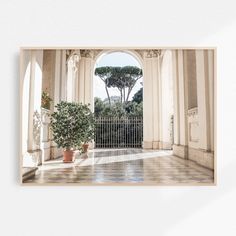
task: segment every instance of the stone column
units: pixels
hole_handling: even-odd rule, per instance
[[[51,143],[49,135],[50,125],[50,110],[49,110],[42,108],[41,109],[41,141],[42,159],[42,163],[43,163],[51,158]]]
[[[68,60],[67,65],[67,100],[68,102],[72,102],[72,84],[73,78],[72,80],[73,72],[73,64],[72,60]]]
[[[208,68],[209,90],[209,112],[210,112],[209,116],[210,123],[209,127],[210,131],[210,139],[209,148],[213,153],[214,149],[214,51],[212,50],[208,50],[208,56],[207,54],[208,64]]]
[[[34,149],[33,142],[33,126],[34,108],[34,104],[35,80],[35,70],[36,58],[35,51],[32,50],[31,52],[30,67],[30,77],[29,94],[29,103],[28,108],[29,106],[28,115],[28,150],[32,150]]]
[[[36,166],[41,164],[40,134],[41,124],[41,104],[42,82],[42,71],[40,67],[42,67],[43,51],[41,50],[31,50],[30,61],[30,73],[29,90],[29,94],[28,117],[28,137],[27,146],[28,156],[24,161],[24,166]]]
[[[93,98],[93,74],[94,60],[92,56],[85,58],[85,74],[84,89],[85,93],[84,94],[84,103],[86,104],[90,104],[90,108],[93,112],[94,103]]]
[[[178,84],[179,84],[178,77],[178,69],[177,67],[178,63],[177,54],[177,50],[173,50],[172,52],[172,56],[173,74],[173,83],[174,107],[174,145],[176,145],[176,146],[180,145],[180,128],[179,119],[180,121],[179,112],[179,93]]]
[[[160,51],[157,51],[152,60],[152,64],[153,82],[153,149],[157,149],[160,148],[160,138],[163,132],[161,124],[162,122],[162,85],[161,78],[160,59],[160,55],[161,57]]]
[[[53,95],[53,103],[54,107],[50,110],[54,111],[56,110],[55,105],[56,105],[62,100],[62,96],[66,95],[65,94],[61,87],[65,82],[63,77],[62,76],[62,72],[65,73],[65,69],[63,65],[62,64],[62,59],[65,60],[64,50],[57,50],[56,49],[54,59],[55,57],[54,64],[54,75],[52,83]],[[51,148],[50,159],[55,159],[61,156],[62,156],[62,150],[61,148],[57,148],[57,144],[53,141],[51,141]],[[50,132],[50,137],[52,136]]]
[[[80,59],[77,63],[77,72],[76,81],[77,79],[76,86],[76,101],[83,104],[90,104],[90,106],[89,106],[92,112],[94,110],[93,91],[93,87],[94,57],[94,51],[92,50],[80,50]],[[94,146],[94,142],[89,143],[89,148],[93,148]]]
[[[80,102],[84,104],[90,104],[90,107],[92,111],[93,109],[93,74],[94,60],[93,51],[91,50],[80,50],[80,54],[81,56],[80,60],[78,64],[78,88],[77,86],[78,92],[78,99],[77,97],[78,102]]]
[[[54,96],[53,100],[54,102],[54,106],[60,102],[61,98],[60,99],[61,95],[61,91],[60,88],[61,82],[60,78],[61,64],[61,50],[56,50],[55,61],[55,69],[54,86]]]
[[[187,81],[185,77],[184,76],[184,69],[183,54],[183,50],[178,50],[178,62],[179,82],[179,101],[180,121],[180,144],[186,147],[188,143],[188,139],[187,138],[188,134],[187,119],[188,103],[187,101],[188,97],[187,92]],[[185,155],[187,154],[186,152]]]
[[[153,115],[152,117],[153,101],[152,99],[153,95],[153,90],[152,71],[151,58],[144,58],[144,63],[143,82],[143,148],[148,149],[152,149],[153,133]]]
[[[173,103],[173,90],[172,86],[173,82],[172,67],[172,52],[169,50],[164,50],[166,51],[162,51],[161,62],[160,66],[161,70],[161,75],[159,76],[160,80],[160,84],[159,89],[160,87],[159,98],[159,104],[160,109],[159,113],[160,117],[160,139],[159,148],[162,149],[172,149],[172,127]]]
[[[150,149],[159,149],[160,131],[160,102],[161,104],[160,95],[160,50],[148,50],[144,52],[144,76],[143,82],[144,86],[143,93],[143,110],[144,108],[143,116],[143,148]]]
[[[77,97],[78,95],[77,100],[77,101],[84,104],[85,100],[84,102],[84,96],[85,90],[84,86],[85,82],[85,57],[83,57],[85,56],[81,57],[79,62],[78,63],[78,83],[77,92],[78,90]]]
[[[183,50],[177,50],[176,53],[176,62],[177,74],[175,79],[174,77],[174,91],[175,89],[174,96],[175,106],[174,119],[174,123],[175,127],[176,125],[178,126],[173,129],[178,132],[175,135],[175,139],[178,143],[173,145],[173,150],[174,154],[183,158],[187,158],[188,156],[188,129],[187,114],[188,108],[187,97],[187,84],[186,79],[184,76]],[[178,100],[178,105],[177,103]]]
[[[61,96],[61,100],[66,101],[67,84],[66,83],[67,80],[66,75],[66,50],[61,50],[61,72],[60,70],[61,78],[61,90],[60,92]]]
[[[214,119],[213,115],[214,111],[214,106],[213,108],[214,102],[213,100],[214,96],[214,55],[213,51],[205,50],[196,50],[196,67],[197,89],[198,116],[198,124],[199,128],[198,137],[198,148],[191,155],[191,159],[193,159],[200,164],[209,168],[212,169],[214,168],[214,157],[213,153],[214,147]]]
[[[199,130],[200,130],[199,135],[199,148],[208,151],[210,150],[210,132],[209,127],[210,129],[209,122],[210,117],[209,106],[209,85],[207,71],[208,73],[208,64],[206,52],[203,50],[197,50],[196,53],[196,67],[197,83],[198,99],[197,97],[198,102]]]

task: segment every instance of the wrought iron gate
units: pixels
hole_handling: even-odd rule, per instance
[[[142,148],[143,132],[143,118],[141,117],[100,117],[96,118],[95,145],[96,148]]]

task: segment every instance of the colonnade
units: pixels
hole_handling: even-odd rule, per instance
[[[142,53],[144,72],[144,92],[143,96],[144,110],[144,128],[143,147],[149,149],[168,149],[173,148],[173,154],[182,158],[192,160],[210,169],[214,169],[214,76],[214,50],[206,50],[202,49],[192,50],[147,50]],[[173,124],[171,128],[169,124]]]
[[[204,166],[213,169],[214,157],[214,50],[184,50],[121,50],[135,56],[142,66],[143,72],[143,110],[143,149],[173,149],[173,154],[183,158],[193,160]],[[105,50],[82,50],[24,50],[21,56],[21,100],[22,156],[31,156],[36,166],[44,160],[56,158],[61,155],[61,151],[51,139],[49,128],[49,114],[55,110],[55,105],[61,101],[74,101],[89,105],[93,111],[93,86],[94,66],[97,59]],[[50,110],[41,109],[41,97],[42,91],[46,91],[52,99]],[[41,130],[36,128],[41,125]]]
[[[202,165],[212,169],[214,168],[214,50],[202,50],[172,50],[174,91],[174,141],[173,150],[174,154],[180,157],[193,160]]]

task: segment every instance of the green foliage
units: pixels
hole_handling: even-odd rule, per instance
[[[95,106],[94,108],[96,117],[105,116],[113,116],[117,117],[130,116],[142,116],[143,114],[143,104],[142,102],[138,103],[131,101],[126,102],[125,104],[120,102],[117,102],[111,105],[111,106],[105,103],[99,98],[95,98]]]
[[[94,112],[96,116],[98,116],[102,115],[103,112],[105,108],[105,105],[101,99],[97,97],[95,97],[94,100]]]
[[[43,91],[42,93],[41,100],[41,104],[42,108],[49,109],[50,109],[50,104],[52,100],[47,92]]]
[[[138,79],[142,78],[142,69],[139,68],[135,66],[115,67],[108,66],[106,67],[99,67],[95,69],[95,75],[99,76],[105,84],[105,86],[110,105],[111,105],[109,91],[108,93],[108,88],[112,88],[110,87],[116,88],[119,90],[121,98],[121,102],[124,103],[128,101],[129,97],[130,94],[132,90]]]
[[[73,149],[81,149],[81,144],[92,140],[94,136],[94,117],[88,106],[82,104],[71,102],[65,102],[63,101],[55,106],[58,109],[51,116],[51,128],[53,135],[53,140],[57,143],[58,147],[61,147],[68,150]]]
[[[134,95],[132,99],[132,101],[138,103],[138,104],[142,102],[143,100],[143,88],[140,88]]]
[[[129,116],[143,116],[143,104],[142,102],[138,103],[131,101],[130,101],[126,103],[125,106],[126,114]]]

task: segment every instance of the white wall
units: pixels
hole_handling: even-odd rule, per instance
[[[0,200],[0,235],[9,236],[40,236],[91,235],[102,236],[113,235],[160,236],[165,235],[176,236],[223,235],[236,236],[235,216],[236,208],[236,148],[234,135],[236,131],[235,119],[236,79],[235,61],[236,51],[236,23],[235,0],[216,1],[210,0],[189,1],[185,0],[175,1],[163,1],[151,0],[133,1],[121,0],[111,2],[106,0],[94,1],[90,0],[84,1],[73,0],[67,1],[48,1],[13,0],[0,2],[1,19],[0,24],[1,36],[0,53],[1,71],[1,114],[0,118],[1,130],[0,143],[1,147],[0,182],[1,189]],[[112,45],[131,46],[135,45],[198,46],[218,46],[218,82],[217,128],[218,138],[217,143],[218,185],[214,187],[23,187],[19,186],[18,166],[19,126],[19,46],[59,46]]]

